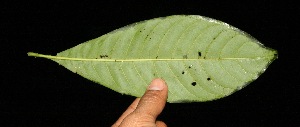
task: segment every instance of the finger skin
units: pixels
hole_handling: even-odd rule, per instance
[[[140,98],[136,98],[134,101],[126,110],[120,117],[112,126],[113,127],[118,127],[121,123],[125,117],[126,117],[135,110],[140,100]]]
[[[159,121],[156,122],[156,118],[162,111],[165,105],[167,99],[167,95],[168,89],[166,83],[161,79],[154,79],[151,83],[147,89],[147,90],[144,95],[140,99],[136,99],[128,108],[117,121],[113,126],[114,127],[118,126],[121,127],[138,127],[143,126],[152,127],[166,127],[166,123]]]
[[[167,125],[162,121],[157,121],[156,123],[156,127],[167,127]]]

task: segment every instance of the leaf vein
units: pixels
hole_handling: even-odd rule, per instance
[[[191,49],[196,48],[198,47],[195,47],[196,40],[197,40],[202,36],[204,32],[208,30],[210,28],[215,26],[217,25],[207,25],[206,27],[201,30],[199,30],[199,33],[197,37],[196,36],[194,40],[193,41],[193,42],[190,47],[187,54],[190,54],[190,51],[195,51]]]
[[[175,45],[173,51],[170,52],[172,52],[171,55],[172,57],[173,55],[174,54],[179,43],[182,38],[183,35],[186,34],[187,30],[189,30],[190,27],[194,25],[194,24],[198,22],[196,19],[195,21],[194,21],[191,23],[189,23],[188,27],[185,27],[187,28],[183,31],[179,37],[179,38],[175,44],[173,45]]]
[[[149,36],[145,37],[145,38],[143,42],[146,42],[146,40],[154,30],[162,21],[161,19],[160,21],[156,23],[154,27],[150,30],[149,31],[149,32],[147,35]],[[139,49],[141,49],[141,53],[139,54],[147,54],[143,51],[146,51],[144,50],[145,46],[146,45],[148,44],[145,44],[141,46],[143,47]],[[148,42],[149,44],[149,41]]]
[[[179,19],[177,20],[173,22],[172,21],[172,25],[171,23],[170,25],[167,29],[165,33],[165,35],[162,35],[164,36],[160,39],[157,50],[156,55],[157,57],[159,54],[159,52],[161,45],[163,42],[165,38],[168,34],[171,28],[174,27],[175,23],[180,21],[184,21]]]
[[[112,74],[110,69],[107,64],[108,63],[104,63],[104,64],[106,67],[110,76],[112,79],[114,83],[114,85],[115,85],[119,85],[120,92],[123,93],[121,90],[120,85],[119,84],[117,84],[117,83]],[[117,87],[116,86],[116,88],[117,88]]]
[[[133,88],[130,90],[134,90],[137,94],[138,93],[134,84],[133,86],[132,83],[131,84],[125,73],[124,72],[123,68],[123,64],[120,64],[119,69],[120,67],[120,70],[123,75],[125,79],[128,84],[127,86],[131,86]],[[125,84],[124,82],[123,84]]]
[[[146,86],[148,84],[144,78],[145,77],[142,77],[136,66],[134,62],[132,62],[133,66],[135,70],[139,76],[143,81],[145,84]],[[145,69],[147,69],[146,67]]]
[[[205,49],[205,52],[204,57],[206,57],[210,49],[212,44],[216,42],[215,40],[219,37],[220,34],[224,32],[222,29],[221,31],[219,31],[217,35],[212,38],[214,39],[210,41],[208,45]]]
[[[234,52],[236,53],[232,55],[235,57],[236,57],[237,53],[238,55],[242,46],[243,47],[246,43],[247,42],[243,42],[239,47],[238,45],[239,49],[238,47],[237,52]],[[242,61],[237,61],[237,64],[241,67],[244,72],[245,73],[249,73],[250,75],[254,75],[253,74],[248,72],[249,71],[245,71],[247,70],[239,63]]]

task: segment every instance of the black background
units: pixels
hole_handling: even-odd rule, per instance
[[[296,61],[299,57],[299,46],[295,46],[299,41],[299,15],[296,3],[286,1],[281,2],[262,0],[252,1],[218,2],[214,1],[182,2],[175,2],[171,0],[163,1],[133,1],[121,2],[117,1],[103,2],[99,1],[95,3],[83,1],[66,2],[50,0],[52,1],[1,2],[0,8],[1,16],[0,32],[1,54],[1,82],[0,105],[5,107],[0,108],[0,126],[111,126],[135,98],[130,96],[122,95],[79,76],[49,60],[31,57],[27,57],[27,52],[31,51],[46,54],[54,55],[58,52],[62,51],[126,25],[136,22],[149,19],[177,14],[189,14],[206,16],[223,21],[247,32],[260,41],[266,46],[278,50],[279,56],[259,78],[243,89],[225,98],[214,101],[202,103],[183,103],[179,104],[167,103],[165,109],[158,119],[163,121],[170,126],[201,126],[205,127],[220,126],[300,126],[299,69]]]

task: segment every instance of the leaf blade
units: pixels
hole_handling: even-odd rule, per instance
[[[119,29],[95,39],[91,40],[59,53],[56,57],[41,55],[31,53],[27,55],[49,58],[62,65],[73,72],[75,72],[86,78],[101,84],[120,93],[141,97],[144,91],[153,78],[160,77],[167,81],[169,88],[169,102],[204,101],[213,100],[227,96],[247,85],[258,77],[277,56],[277,51],[265,47],[255,39],[247,34],[225,23],[211,19],[199,16],[189,16],[177,15],[163,18],[158,18],[137,23]]]

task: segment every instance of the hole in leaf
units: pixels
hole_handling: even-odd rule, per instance
[[[190,84],[194,86],[197,84],[197,83],[195,81]]]
[[[182,74],[185,74],[185,71],[182,71]]]
[[[190,65],[188,68],[190,68],[188,69],[192,68],[193,65]]]
[[[201,52],[199,50],[198,55],[200,58],[201,56]]]
[[[207,81],[210,81],[212,79],[209,77],[208,76]]]

